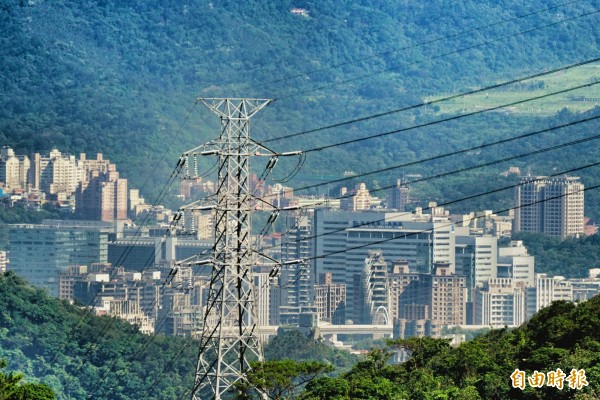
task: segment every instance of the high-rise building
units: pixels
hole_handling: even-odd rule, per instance
[[[257,323],[260,326],[264,326],[269,325],[271,319],[270,316],[271,309],[270,302],[270,296],[271,292],[270,287],[270,273],[271,269],[267,267],[258,268],[254,268],[253,275],[253,285],[254,297],[256,301],[254,309],[256,313]]]
[[[391,263],[391,267],[388,271],[389,304],[389,316],[392,321],[399,318],[400,298],[407,286],[413,281],[419,278],[419,273],[411,273],[407,260],[396,260]]]
[[[411,282],[400,296],[400,319],[413,320],[430,320],[434,326],[456,325],[464,325],[466,321],[466,280],[464,276],[451,274],[449,263],[435,263],[433,274],[419,274],[419,277]]]
[[[365,260],[369,255],[369,250],[381,250],[385,257],[392,260],[402,259],[407,261],[412,272],[430,273],[434,262],[448,262],[450,270],[454,272],[455,256],[455,238],[453,226],[446,217],[420,214],[415,215],[399,212],[369,211],[358,211],[354,212],[335,210],[316,209],[314,214],[313,245],[313,270],[317,276],[322,273],[332,272],[335,283],[346,284],[347,299],[356,299],[355,289],[361,284],[354,278],[362,274]],[[355,316],[355,301],[348,300],[346,316]]]
[[[16,190],[26,190],[27,188],[28,179],[27,179],[30,167],[30,159],[26,156],[17,156],[11,148],[5,145],[0,151],[0,183],[2,183],[4,189],[9,191]]]
[[[390,209],[394,209],[400,211],[405,211],[408,204],[410,200],[409,196],[410,190],[406,183],[403,179],[398,179],[396,186],[392,188],[388,191],[387,208]]]
[[[29,176],[32,187],[45,193],[52,196],[63,197],[67,197],[74,193],[78,185],[84,178],[84,171],[77,163],[75,156],[71,155],[63,155],[58,149],[54,148],[47,157],[37,153],[32,154],[30,173]]]
[[[340,209],[347,211],[368,210],[370,207],[371,197],[367,188],[364,183],[360,183],[355,186],[355,188],[349,192],[346,191],[346,188],[342,188],[341,194],[340,205]]]
[[[86,227],[62,226],[58,223],[45,225],[10,225],[9,234],[11,262],[9,269],[26,279],[34,285],[47,288],[52,296],[59,297],[59,274],[74,265],[88,265],[95,263],[108,261],[108,230]]]
[[[319,284],[315,285],[314,291],[315,295],[314,303],[318,313],[319,313],[319,321],[329,322],[335,324],[345,324],[346,294],[346,286],[333,283],[333,278],[331,273],[320,274],[319,280]]]
[[[535,284],[535,274],[534,270],[535,266],[535,260],[534,256],[528,254],[527,248],[524,246],[522,241],[511,241],[508,246],[498,248],[498,278],[511,278],[517,283],[521,283],[528,287],[533,287]]]
[[[490,279],[497,277],[497,237],[491,236],[470,236],[456,234],[456,239],[455,255],[456,263],[455,273],[466,276],[468,302],[472,301],[473,290],[477,285],[481,285]]]
[[[368,256],[364,261],[364,268],[358,280],[361,283],[357,289],[358,295],[356,298],[358,304],[355,308],[355,317],[361,324],[376,324],[380,325],[392,323],[389,312],[390,299],[389,299],[388,276],[388,265],[385,261],[381,251],[370,250]]]
[[[93,171],[89,180],[80,182],[76,194],[76,213],[78,218],[101,221],[110,221],[127,219],[128,215],[128,192],[126,179],[120,178],[115,166],[111,164],[107,172]]]
[[[520,184],[516,187],[516,203],[515,218],[513,227],[515,232],[523,231],[528,232],[539,232],[551,236],[555,236],[563,238],[582,235],[584,231],[584,185],[579,181],[579,177],[539,177],[526,176],[521,178]]]
[[[481,286],[476,288],[473,301],[473,324],[478,325],[507,326],[517,326],[526,321],[526,288],[524,282],[518,282],[511,278],[497,278],[495,279],[490,279]]]
[[[528,319],[536,312],[545,307],[549,306],[552,302],[560,300],[571,301],[573,300],[573,288],[571,283],[562,277],[549,277],[545,274],[535,274],[535,287],[528,291],[529,298],[528,299]]]
[[[283,265],[281,273],[282,291],[281,306],[296,309],[300,307],[306,307],[312,304],[313,294],[312,290],[313,286],[316,282],[314,274],[309,265],[302,263],[291,263]],[[308,214],[299,214],[301,215],[291,216],[286,219],[286,232],[281,238],[281,258],[283,262],[310,258],[311,254],[312,243],[308,239],[312,234],[312,216]]]

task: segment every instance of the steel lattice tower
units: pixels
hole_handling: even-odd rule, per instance
[[[200,393],[210,388],[214,399],[219,400],[237,383],[246,379],[245,374],[251,361],[263,361],[262,347],[256,331],[257,323],[252,276],[254,257],[250,247],[251,217],[253,205],[249,182],[249,158],[264,148],[249,139],[249,119],[268,104],[271,100],[257,99],[224,99],[204,98],[199,100],[220,117],[222,133],[218,139],[201,146],[195,154],[218,156],[218,183],[215,210],[215,242],[212,260],[212,271],[207,306],[204,317],[195,381],[192,396],[192,400],[200,400]]]

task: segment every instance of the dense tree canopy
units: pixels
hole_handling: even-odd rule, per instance
[[[3,100],[0,107],[0,144],[12,146],[19,154],[50,150],[54,145],[66,152],[104,152],[151,202],[158,194],[181,153],[218,135],[218,118],[205,109],[193,106],[196,96],[237,96],[279,99],[256,117],[252,137],[263,140],[418,103],[427,96],[454,93],[593,58],[598,54],[599,33],[594,24],[593,7],[585,2],[545,5],[517,0],[497,1],[460,1],[436,0],[423,4],[406,1],[286,1],[269,4],[255,0],[242,2],[188,0],[175,2],[147,1],[34,1],[6,0],[0,7],[0,86]],[[344,171],[363,172],[426,158],[492,140],[573,120],[572,113],[516,115],[508,109],[312,153],[292,184],[298,187],[321,176],[341,176]],[[514,164],[538,174],[549,174],[595,160],[594,146],[582,144],[543,154],[418,184],[414,193],[424,200],[451,201],[473,194],[473,188],[489,190],[504,182],[497,174]],[[490,149],[417,165],[366,178],[370,187],[375,179],[381,187],[392,183],[403,173],[428,176],[547,146],[596,129],[587,124],[567,130],[551,132]],[[438,119],[436,105],[272,143],[274,150],[297,150],[398,129]],[[456,209],[481,208],[503,208],[513,202],[510,190],[452,206]],[[509,88],[509,98],[516,92],[527,93],[546,85],[538,79]],[[277,177],[285,177],[297,160],[282,160]],[[581,173],[586,184],[597,184],[599,173],[591,169]],[[204,172],[212,165],[207,157],[200,160]],[[311,190],[335,193],[334,186]],[[292,8],[305,9],[306,15],[291,13]],[[584,80],[589,83],[595,79],[591,72]],[[526,107],[544,107],[536,102]]]
[[[450,347],[446,339],[416,338],[389,341],[390,350],[378,349],[371,352],[364,361],[359,362],[349,371],[335,378],[323,377],[311,381],[299,398],[312,400],[379,399],[472,399],[592,399],[600,396],[600,296],[580,304],[557,302],[542,310],[522,327],[512,330],[495,330],[455,348]],[[523,389],[513,387],[510,376],[517,370],[523,372],[527,378],[532,377],[537,372],[545,374],[555,372],[559,369],[565,373],[563,389],[546,385],[532,387],[529,379]],[[408,362],[398,365],[385,364],[395,348],[408,349],[413,355]],[[573,370],[585,372],[586,385],[576,386]]]
[[[559,275],[568,278],[583,278],[588,276],[588,270],[594,268],[600,268],[600,235],[597,234],[581,238],[569,238],[565,240],[540,234],[520,232],[513,236],[513,240],[523,240],[525,246],[527,247],[529,254],[535,256],[535,271],[541,273],[546,273],[550,276],[555,276]]]
[[[22,382],[23,374],[11,372],[7,373],[0,372],[0,399],[5,400],[55,400],[55,396],[51,389],[47,385],[36,383],[27,383]],[[7,364],[6,360],[0,360],[0,369],[5,368]]]

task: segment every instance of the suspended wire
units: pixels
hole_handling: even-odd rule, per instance
[[[93,311],[93,305],[100,291],[99,289],[94,295],[87,305],[70,330],[69,336],[62,346],[62,350],[74,339],[75,331],[85,319],[92,315]],[[178,167],[176,167],[164,185],[163,188],[153,203],[153,208],[163,199],[175,178],[178,173]],[[131,247],[126,247],[116,263],[112,267],[109,271],[109,275],[112,279],[113,274],[120,263],[124,261],[129,255],[132,249]],[[150,215],[146,215],[142,223],[134,235],[134,237],[141,235],[141,229],[147,222]],[[51,359],[51,365],[57,361],[58,357],[61,352],[56,352],[55,356]]]
[[[587,138],[585,139],[581,139],[581,140],[569,143],[556,146],[554,146],[550,149],[553,149],[562,147],[573,144],[574,143],[580,143],[584,141],[590,140],[593,138]],[[565,126],[574,125],[588,120],[595,119],[596,118],[588,118],[588,119],[580,121],[569,123],[571,124],[565,124],[564,126],[560,126],[561,128]],[[536,154],[543,151],[549,151],[549,149],[543,149],[544,150],[540,150],[533,152],[530,153],[535,154]],[[303,268],[299,268],[299,270],[298,274],[301,274]],[[514,156],[509,159],[511,159],[517,157],[521,157],[525,155],[521,155],[519,156]],[[506,160],[499,160],[492,162],[495,163],[504,161]],[[484,147],[491,145],[492,144],[485,144]],[[558,129],[560,127],[554,127],[554,129]],[[303,239],[307,241],[308,238]],[[450,173],[448,173],[443,174],[446,175]],[[292,282],[291,280],[288,284]],[[472,168],[474,167],[470,167],[468,168]],[[529,135],[531,134],[526,134]]]
[[[298,158],[298,160],[297,164],[292,171],[292,172],[285,177],[281,179],[277,179],[273,178],[274,181],[280,183],[284,183],[288,182],[294,178],[299,173],[303,166],[306,160],[306,155],[305,153],[301,153]]]
[[[313,256],[303,259],[304,262],[320,259],[339,254],[346,253],[350,251],[374,246],[400,239],[405,239],[412,236],[435,231],[434,227],[420,231],[404,233],[399,236],[388,238],[373,242],[346,248],[342,250],[333,251],[331,252]],[[588,187],[587,187],[582,190],[568,193],[561,194],[556,196],[513,207],[492,211],[493,214],[498,214],[516,210],[533,205],[579,193],[600,188],[600,184]],[[378,221],[372,221],[368,223],[360,224],[338,230],[338,232],[383,221],[382,219]],[[451,222],[447,224],[439,226],[437,229],[448,228],[452,227],[455,223]],[[467,222],[480,218],[480,217],[475,216],[464,219]],[[294,278],[296,283],[299,278],[301,270],[299,271]],[[600,162],[589,165],[592,166],[600,165]],[[587,168],[585,166],[577,169]],[[502,188],[500,190],[504,190],[507,188]],[[460,199],[453,202],[461,201]],[[332,232],[327,233],[331,234]]]
[[[85,357],[77,371],[78,372],[82,369],[91,351],[99,344],[99,340],[105,336],[108,331],[113,325],[116,320],[117,319],[113,318],[106,323],[104,328],[100,335],[99,335],[91,342],[88,350],[86,353]],[[167,284],[171,283],[173,269],[159,288],[162,292],[161,296],[156,296],[149,309],[153,308],[158,304],[159,298],[162,298]],[[153,263],[154,259],[154,252],[149,255],[141,271],[142,275]],[[167,236],[170,236],[173,229],[177,227],[176,221],[176,216],[174,216],[174,220],[164,234],[163,239]],[[127,348],[134,336],[135,332],[128,335],[128,338],[122,346],[122,349]],[[106,378],[108,374],[112,369],[112,367],[110,367],[101,379],[96,383],[95,387],[100,385]],[[137,281],[132,289],[136,290],[141,283]],[[167,312],[160,321],[163,321],[167,318],[168,314]],[[149,340],[143,345],[147,347],[152,340]],[[118,360],[115,359],[112,366],[114,366]],[[159,321],[159,327],[161,325]]]
[[[380,173],[387,172],[397,169],[404,168],[453,156],[487,148],[498,145],[503,144],[522,139],[539,135],[545,133],[583,123],[589,122],[600,118],[600,115],[594,116],[547,128],[527,133],[521,135],[498,140],[467,148],[441,154],[423,159],[417,160],[376,170],[365,172],[350,176],[336,179],[325,182],[305,186],[293,189],[296,192],[312,189],[318,187],[342,182]]]
[[[551,97],[560,94],[566,93],[580,89],[597,85],[600,81],[600,80],[577,86],[546,94],[512,102],[480,110],[453,116],[409,127],[399,129],[359,138],[313,148],[302,151],[306,153],[321,151],[327,149],[344,145],[351,144],[404,132],[424,127],[436,125],[445,122],[462,119],[471,116],[481,114],[492,111],[545,98]]]
[[[470,28],[456,33],[428,40],[410,45],[381,52],[361,58],[344,62],[305,72],[253,85],[247,87],[247,89],[252,89],[259,88],[286,81],[288,81],[341,67],[354,64],[365,61],[386,56],[398,52],[412,49],[468,34],[506,23],[529,17],[559,8],[581,2],[583,0],[576,0],[537,10],[532,12],[501,20],[488,24]]]
[[[452,171],[441,173],[436,175],[407,182],[407,185],[447,176],[493,165],[501,163],[515,159],[543,153],[561,148],[594,140],[599,139],[600,135],[585,138],[529,152],[522,154],[488,162]],[[505,139],[499,141],[477,146],[471,150],[487,147],[497,144],[509,142],[520,138],[567,127],[594,120],[600,118],[600,115],[593,117],[587,118],[578,121],[574,121],[569,123],[522,135],[518,137]],[[310,236],[299,240],[293,241],[290,243],[297,243],[322,236],[331,234],[346,230],[348,228],[344,228],[319,235]],[[389,186],[380,188],[372,191],[373,192],[395,188],[395,184]],[[304,206],[301,208],[312,208],[320,204],[318,203]],[[293,282],[293,278],[285,284],[284,287],[289,287],[289,284]],[[273,246],[260,249],[264,251],[278,246]],[[351,195],[339,196],[339,199],[350,197]],[[323,183],[326,184],[334,183],[339,180]],[[360,176],[371,174],[374,172],[369,172]],[[469,150],[458,151],[459,154]],[[486,194],[497,192],[499,190],[495,190]],[[300,276],[301,268],[296,275]],[[352,179],[357,177],[349,177]],[[500,190],[507,190],[505,188]],[[369,224],[374,222],[372,220]]]
[[[308,150],[311,151],[318,151],[315,149],[311,149],[313,150]],[[581,87],[589,86],[591,85],[585,85]],[[365,138],[361,140],[366,140],[366,138]],[[592,189],[593,187],[592,188],[588,188],[588,189]],[[560,93],[562,92],[558,92],[556,93]],[[507,105],[503,106],[504,107]],[[488,111],[490,110],[485,110]],[[562,22],[564,22],[563,20]],[[543,97],[545,97],[544,95]],[[343,144],[345,144],[344,142]],[[164,157],[164,154],[163,155]]]
[[[505,36],[497,38],[474,45],[448,52],[432,57],[428,57],[418,61],[403,64],[376,72],[329,84],[303,91],[298,92],[274,99],[273,101],[282,100],[326,89],[328,89],[378,75],[384,73],[396,70],[408,66],[416,65],[424,62],[429,61],[470,50],[510,38],[523,35],[554,26],[599,13],[600,10],[593,10],[595,11],[588,12],[556,22],[529,29]]]
[[[496,89],[529,80],[545,76],[575,68],[595,63],[600,61],[600,57],[595,58],[543,72],[511,80],[496,84],[473,90],[445,97],[435,100],[423,102],[400,108],[395,109],[388,111],[328,125],[275,138],[267,139],[262,142],[265,143],[281,140],[304,135],[356,123],[370,120],[426,106],[451,100],[462,97]]]
[[[429,229],[418,232],[407,233],[401,236],[394,237],[371,243],[324,254],[304,259],[304,261],[309,261],[314,259],[323,258],[333,255],[371,246],[377,245],[399,239],[404,239],[407,237],[433,231],[433,229]],[[568,193],[530,203],[501,210],[493,211],[494,214],[498,214],[548,201],[567,196],[574,193]],[[177,358],[191,342],[191,337],[189,337],[181,348],[170,361],[168,368],[164,369],[162,374],[154,381],[150,388],[154,387],[165,372],[171,368]],[[577,170],[600,165],[600,161],[595,163],[551,175],[555,176],[567,174]],[[521,185],[517,184],[482,194],[478,194],[470,197],[480,196],[518,186]],[[301,267],[294,277],[287,284],[293,284],[300,276],[303,271]],[[203,381],[204,378],[194,385],[192,392],[195,392]],[[600,184],[583,189],[584,192],[590,190],[599,188]],[[200,347],[200,352],[205,351],[208,343],[208,339],[204,345]],[[361,226],[359,225],[338,230],[338,232],[344,230]],[[180,399],[185,398],[189,390],[184,392]],[[465,199],[460,199],[450,202],[453,203],[461,201]],[[453,226],[450,222],[446,227]],[[368,223],[371,224],[378,221],[372,221]],[[470,220],[477,218],[473,216]],[[212,363],[214,367],[215,362]]]
[[[174,180],[180,171],[181,163],[181,159],[179,161],[154,201],[152,205],[153,208],[157,206],[162,200],[171,186]],[[80,322],[85,318],[91,314],[91,306],[99,293],[96,293],[92,298],[91,302],[87,306],[85,312],[79,317],[70,333],[72,333],[78,327]],[[150,179],[155,174],[159,164],[164,158],[168,150],[166,148],[151,172],[147,177],[142,185],[140,191],[143,191]],[[186,114],[184,118],[178,127],[175,134],[178,135],[187,123],[193,111],[198,103],[197,99],[194,104]],[[130,253],[131,249],[126,248],[119,258],[116,265],[114,265],[109,273],[111,276],[119,263],[124,262]],[[141,230],[149,220],[149,214],[144,217],[144,218],[133,237],[140,236],[141,234]],[[51,363],[57,362],[56,361],[57,354],[53,359]],[[73,338],[72,337],[66,342],[68,342]]]
[[[468,167],[455,171],[446,172],[430,177],[424,178],[409,182],[407,184],[433,179],[482,167],[509,161],[513,159],[531,155],[539,154],[545,152],[576,144],[580,144],[593,140],[600,139],[600,135],[596,135],[591,137],[580,139],[575,141],[554,146],[499,160],[492,161],[488,163]],[[351,227],[342,228],[326,232],[322,234],[305,237],[301,239],[293,241],[287,244],[299,243],[305,241],[345,231],[348,229],[385,221],[385,219],[381,219],[366,223],[358,224]],[[498,189],[448,202],[437,206],[444,206],[498,192],[519,186],[521,184],[518,184]],[[282,286],[289,287],[296,282],[303,273],[303,269],[299,268],[298,272],[287,282]],[[600,165],[600,162],[576,168],[556,174],[550,176],[557,176],[573,172],[585,168]],[[395,185],[381,188],[371,191],[374,192],[389,189],[395,187]],[[574,122],[568,125],[573,125],[593,119],[600,118],[599,116],[583,121]],[[273,246],[260,249],[263,251],[274,248],[279,246]],[[307,208],[316,206],[316,204],[304,206]],[[563,126],[553,128],[555,129],[562,128]],[[340,199],[348,196],[339,196]]]
[[[307,261],[319,259],[328,257],[332,255],[343,253],[350,251],[373,246],[389,242],[398,239],[414,235],[416,233],[408,233],[401,236],[383,239],[375,242],[356,246],[324,254],[318,255],[305,259]],[[498,214],[516,210],[521,208],[530,206],[552,200],[554,200],[581,192],[583,192],[600,188],[600,184],[588,187],[581,190],[559,195],[518,206],[492,211],[493,214]],[[449,223],[441,227],[451,227],[454,223]],[[468,221],[478,218],[474,216],[466,219]],[[433,229],[429,229],[420,233],[423,233],[433,231]]]
[[[150,212],[145,216],[137,231],[131,239],[131,244],[128,244],[117,261],[112,267],[109,273],[112,279],[113,274],[120,265],[127,259],[133,248],[136,240],[141,234],[141,229],[146,225],[150,218]],[[156,207],[164,198],[173,183],[177,178],[183,167],[183,161],[181,158],[177,164],[171,175],[163,186],[159,194],[153,203],[152,208]],[[90,344],[82,362],[76,371],[80,371],[85,365],[87,358],[96,347],[99,340],[105,336],[109,329],[113,326],[115,319],[111,318],[105,325],[101,332]],[[72,339],[75,330],[84,317],[88,317],[93,311],[93,305],[101,289],[99,289],[94,295],[90,301],[85,311],[80,317],[71,331],[71,339],[67,340],[67,344]],[[170,226],[166,230],[163,238],[168,234],[170,237],[171,229],[175,229],[181,215],[178,211],[174,216]],[[153,263],[154,257],[152,253],[144,264],[141,271],[143,274]],[[180,126],[179,131],[183,128],[194,108],[192,108],[188,113],[184,121]],[[138,287],[140,283],[136,282],[134,289]],[[198,101],[195,102],[194,107],[195,107]],[[58,353],[54,358],[56,359]],[[166,153],[165,150],[163,157]]]
[[[518,155],[496,160],[483,164],[479,164],[464,168],[414,180],[406,183],[407,185],[439,178],[480,168],[491,165],[498,164],[515,159],[543,153],[561,148],[570,146],[575,144],[579,144],[594,140],[600,139],[600,135],[596,135],[594,136],[554,146],[525,153]],[[323,236],[343,231],[344,231],[348,228],[339,228],[341,229],[317,235],[307,237],[303,240],[311,240]],[[470,199],[481,196],[481,195],[475,195],[438,205],[443,206]],[[396,187],[396,185],[388,185],[371,191],[376,192],[391,189]],[[519,185],[509,186],[509,187],[484,193],[482,195],[486,195],[514,187]],[[312,208],[326,202],[324,201],[313,204],[304,206],[306,208]],[[560,173],[561,175],[567,173],[575,171],[581,168],[577,168],[572,170]],[[348,195],[338,197],[338,200],[349,196]],[[596,165],[595,163],[582,168],[585,168]],[[263,248],[262,251],[267,250],[271,248]],[[375,222],[381,222],[382,220]],[[373,222],[372,220],[369,224]]]

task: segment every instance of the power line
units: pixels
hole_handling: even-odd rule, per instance
[[[296,192],[311,189],[322,186],[341,182],[375,174],[416,165],[427,162],[438,160],[444,158],[482,149],[489,147],[507,143],[517,140],[568,127],[595,120],[600,118],[600,115],[595,116],[544,129],[531,132],[521,135],[479,145],[468,148],[446,153],[431,157],[410,162],[392,166],[372,171],[362,173],[321,183],[301,187],[293,189]]]
[[[483,166],[487,166],[504,162],[509,161],[516,158],[520,158],[535,154],[539,154],[559,148],[566,147],[575,144],[579,144],[593,140],[600,139],[600,135],[596,135],[591,137],[577,140],[573,142],[565,143],[547,148],[541,149],[523,154],[489,162],[484,164]],[[447,172],[424,178],[417,179],[413,181],[407,182],[407,184],[412,184],[442,177],[479,168],[482,168],[481,164],[461,169]],[[501,189],[497,189],[487,192],[462,198],[441,204],[438,206],[444,206],[494,193],[519,186],[517,185],[513,185]],[[343,231],[344,231],[348,228],[341,228],[324,234],[308,236],[296,242],[314,239],[323,236]],[[599,163],[595,163],[573,169],[556,174],[551,176],[562,175],[593,166],[595,166]],[[396,187],[395,185],[389,185],[371,191],[374,192],[390,189]],[[303,208],[311,208],[319,205],[320,203],[303,206]],[[277,246],[262,248],[263,251]],[[375,222],[382,222],[383,220],[372,221],[368,224]],[[348,196],[340,196],[339,199],[343,198]],[[359,226],[363,225],[355,225]]]
[[[385,116],[426,106],[454,99],[495,89],[528,80],[568,70],[600,61],[600,57],[588,60],[547,71],[507,81],[478,89],[449,96],[427,102],[423,102],[400,108],[380,113],[370,115],[325,126],[295,133],[275,138],[264,140],[263,143],[267,143],[299,136],[356,123],[378,118]]]
[[[341,250],[335,251],[325,254],[318,255],[305,259],[305,261],[329,257],[329,256],[367,247],[373,246],[414,235],[415,233],[408,233],[401,236],[383,239],[379,241],[374,242],[352,247]],[[583,190],[566,193],[559,195],[536,201],[518,206],[492,211],[492,213],[497,214],[516,210],[521,208],[530,206],[548,201],[553,200],[586,191],[600,188],[600,184],[584,188]],[[451,227],[454,223],[450,223],[442,227]],[[421,233],[432,231],[434,228],[420,232]],[[469,221],[479,217],[472,217],[467,219]]]
[[[568,143],[554,146],[550,149],[553,149],[559,147],[563,147],[572,143]],[[579,167],[579,168],[568,171],[561,172],[560,174],[564,174],[567,173],[584,168],[586,167]],[[495,189],[494,191],[486,193],[487,194],[498,191],[502,190],[506,190],[508,188],[502,188],[500,189]],[[589,119],[584,120],[571,123],[572,125],[579,123],[585,122]],[[531,153],[537,153],[543,151],[549,151],[549,149],[542,149]],[[308,240],[315,237],[315,236],[311,237],[305,238],[302,240]],[[178,354],[181,353],[187,344],[185,344]],[[158,377],[152,387],[159,381]],[[289,283],[293,283],[293,278],[288,282]],[[205,347],[206,346],[201,346],[201,352]],[[583,140],[591,140],[590,138],[582,139]],[[453,202],[463,201],[461,200],[455,200]],[[594,165],[599,165],[600,163],[595,163]],[[475,195],[475,196],[480,196],[484,194]],[[302,272],[301,268],[298,273]],[[557,129],[560,127],[556,127],[553,129]],[[588,120],[594,119],[593,117]],[[348,228],[342,229],[347,230]],[[495,162],[500,162],[499,160]],[[600,135],[596,135],[599,136],[600,138]],[[579,142],[581,141],[576,141]],[[590,166],[585,166],[588,167]],[[357,226],[352,226],[355,227]]]
[[[313,92],[331,88],[378,75],[387,72],[396,70],[402,67],[416,65],[424,62],[429,61],[470,50],[506,39],[530,33],[567,22],[599,13],[600,10],[595,10],[590,12],[584,13],[574,17],[566,18],[560,21],[544,25],[534,28],[522,31],[509,35],[497,38],[484,42],[445,53],[435,56],[416,61],[385,69],[381,71],[360,76],[311,89],[294,93],[289,95],[277,98],[273,101],[281,100],[302,95]]]
[[[440,123],[456,120],[479,114],[533,101],[584,88],[593,86],[600,83],[600,80],[589,83],[546,94],[512,102],[493,107],[464,114],[454,116],[421,124],[386,132],[359,138],[313,148],[302,151],[305,153],[320,151],[331,148],[378,138],[412,130],[424,127],[436,125]]]
[[[93,311],[93,304],[100,291],[98,290],[87,305],[71,329],[69,337],[62,347],[64,349],[66,346],[74,337],[75,332],[77,328],[83,320],[91,315]],[[163,199],[167,192],[178,173],[179,164],[173,171],[171,175],[163,186],[161,191],[155,200],[154,205],[158,204]],[[118,264],[126,259],[131,251],[131,247],[127,247],[121,254],[117,263]],[[149,215],[146,215],[142,223],[139,227],[134,237],[141,234],[141,228],[145,225],[149,218]],[[60,352],[57,352],[51,361],[52,364],[56,362]],[[113,265],[109,272],[111,276],[116,269],[118,265]],[[93,348],[90,347],[86,355],[86,357]],[[84,364],[82,364],[79,369],[82,368]]]
[[[321,234],[308,236],[292,243],[296,243],[334,234],[346,231],[353,228],[358,228],[386,221],[386,218],[379,219],[355,224],[351,226],[331,230]],[[516,184],[494,189],[489,191],[468,196],[438,204],[435,207],[443,207],[480,197],[500,192],[518,187],[522,185],[520,182]],[[588,168],[600,166],[600,161],[574,168],[549,175],[551,177],[565,175]],[[400,216],[414,214],[414,211],[402,213]],[[421,210],[423,211],[431,210],[434,206],[425,207]],[[274,247],[263,248],[262,250],[267,250]],[[392,217],[389,221],[392,221],[396,218]],[[538,179],[532,179],[533,183]],[[495,214],[505,211],[498,211]]]

